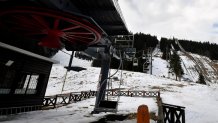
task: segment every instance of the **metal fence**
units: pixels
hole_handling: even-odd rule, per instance
[[[55,108],[60,106],[65,105],[76,102],[86,99],[96,96],[97,92],[95,91],[82,91],[80,92],[74,92],[62,94],[59,94],[51,96],[45,96],[42,105],[32,106],[11,107],[7,108],[0,108],[0,115],[16,114],[22,112],[26,112],[31,111],[44,109]],[[107,90],[106,93],[106,95],[111,96],[122,96],[139,97],[160,97],[160,92],[158,91],[127,91],[111,90]]]
[[[160,92],[158,91],[126,91],[112,90],[108,90],[107,92],[106,90],[106,95],[111,96],[123,96],[138,97],[159,97],[160,96]]]
[[[165,123],[185,123],[185,107],[184,107],[173,105],[163,103],[162,106],[163,106],[164,122]]]
[[[43,104],[44,108],[45,106],[48,107],[56,108],[57,106],[62,104],[63,105],[69,104],[75,102],[82,101],[80,100],[86,99],[92,97],[96,95],[96,91],[82,91],[80,92],[73,92],[64,94],[60,94],[52,96],[46,96],[44,99]]]

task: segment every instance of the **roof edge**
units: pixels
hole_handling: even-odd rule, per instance
[[[28,56],[43,60],[54,63],[54,64],[58,64],[60,62],[46,57],[44,56],[39,55],[26,50],[18,48],[18,47],[13,46],[0,42],[0,47],[11,50],[12,51],[14,51]]]

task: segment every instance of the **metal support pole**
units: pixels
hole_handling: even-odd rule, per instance
[[[72,53],[70,57],[70,60],[68,66],[67,71],[69,71],[71,67],[74,54],[74,51],[72,51]]]
[[[150,68],[151,66],[150,70],[150,74],[152,75],[152,48],[150,48],[151,61],[150,65],[151,63]]]
[[[68,71],[70,71],[70,70],[72,63],[74,52],[73,50],[72,52],[68,66],[67,68],[66,66],[67,70],[64,77],[63,85],[61,90],[61,94],[63,92],[64,88],[67,75]]]
[[[98,113],[100,112],[96,111],[96,108],[99,108],[100,101],[105,100],[105,93],[107,85],[108,79],[109,70],[110,64],[110,55],[107,53],[102,53],[101,56],[101,70],[99,78],[99,82],[98,86],[96,99],[94,111],[91,113]]]

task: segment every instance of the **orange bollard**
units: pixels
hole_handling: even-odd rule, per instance
[[[148,107],[147,105],[141,105],[138,107],[137,114],[137,123],[150,123],[150,117]]]

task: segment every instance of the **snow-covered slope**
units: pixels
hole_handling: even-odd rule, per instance
[[[59,63],[63,66],[68,66],[70,58],[70,55],[73,53],[70,51],[66,51],[64,48],[63,50],[59,50],[57,54],[51,59],[53,59],[57,61],[59,61]],[[72,66],[88,67],[90,67],[92,62],[91,61],[81,60],[75,57],[73,59]]]
[[[197,84],[194,82],[181,81],[181,82],[173,80],[175,78],[169,79],[167,78],[168,76],[167,62],[158,57],[154,57],[153,66],[153,75],[143,73],[127,71],[123,71],[122,79],[119,71],[115,76],[124,80],[120,88],[127,90],[160,90],[163,101],[165,103],[176,105],[184,106],[186,114],[186,123],[218,123],[218,118],[217,116],[218,112],[218,84],[211,84],[210,86]],[[95,121],[100,118],[109,113],[103,113],[92,115],[89,113],[93,110],[95,102],[95,98],[91,98],[80,102],[61,107],[56,109],[40,111],[37,111],[4,117],[7,120],[1,122],[8,123],[22,123],[26,122],[37,123],[39,122],[44,123],[87,123]],[[87,70],[85,70],[78,72],[71,71],[66,74],[66,70],[60,65],[54,65],[51,73],[47,90],[45,95],[52,95],[61,93],[64,77],[67,74],[63,93],[70,92],[77,92],[87,90],[96,90],[100,71],[100,68],[95,68],[88,66],[86,66]],[[148,105],[150,111],[158,113],[157,112],[156,100],[152,98],[126,97],[121,97],[119,102],[118,109],[118,114],[124,114],[135,113],[139,105],[144,104]],[[113,88],[118,88],[121,81],[115,81],[111,84]],[[121,122],[123,123],[132,123],[137,121],[134,119],[127,120]],[[183,58],[184,63],[188,66],[192,64],[187,59]],[[87,61],[84,61],[77,59],[80,63],[81,66],[86,65]],[[77,63],[76,59],[75,57],[73,64]],[[111,73],[113,73],[117,70],[111,70]],[[186,78],[191,77],[187,75]],[[190,78],[191,81],[194,78]]]

